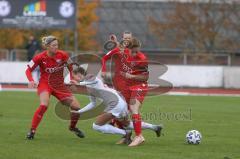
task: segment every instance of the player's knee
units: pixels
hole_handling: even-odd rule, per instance
[[[76,111],[80,109],[79,103],[75,102],[71,102],[73,103],[70,103],[70,107],[72,110],[76,110]]]
[[[49,104],[49,100],[40,100],[40,105],[45,105],[47,108]]]
[[[139,112],[138,108],[134,105],[130,105],[130,110],[132,114],[137,114]]]
[[[70,106],[71,110],[75,110],[76,111],[80,110],[80,107],[76,106],[71,106],[71,108]]]
[[[141,103],[137,100],[135,100],[135,102],[130,104],[129,108],[130,108],[131,113],[135,114],[139,113],[140,109],[139,111]]]
[[[92,128],[97,131],[100,131],[102,129],[99,127],[102,127],[96,124],[94,122]]]

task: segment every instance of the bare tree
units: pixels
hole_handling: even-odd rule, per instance
[[[207,2],[201,3],[196,1],[189,3],[181,3],[177,2],[172,4],[175,5],[175,9],[164,14],[164,19],[158,21],[152,16],[149,21],[150,30],[159,38],[160,42],[163,42],[172,48],[180,48],[186,51],[196,53],[213,53],[220,50],[233,52],[239,50],[240,38],[240,6],[239,2],[230,2],[226,0],[221,0],[217,2],[212,0],[208,0]]]

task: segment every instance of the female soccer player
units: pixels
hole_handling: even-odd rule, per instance
[[[148,75],[148,62],[146,57],[143,53],[139,51],[140,47],[140,41],[133,37],[132,42],[131,51],[130,55],[127,59],[127,63],[126,67],[127,68],[120,72],[124,78],[127,79],[127,83],[129,84],[128,91],[129,89],[129,96],[125,97],[126,98],[130,100],[129,105],[129,109],[131,113],[134,129],[136,135],[132,142],[129,146],[135,146],[139,145],[145,141],[144,137],[142,136],[141,129],[142,131],[141,122],[142,124],[140,112],[141,104],[143,101],[148,89],[148,83],[147,85]],[[162,128],[160,125],[158,129],[159,134]]]
[[[123,98],[118,94],[116,90],[110,88],[103,83],[101,79],[92,75],[87,75],[86,71],[81,67],[77,67],[79,68],[74,69],[72,74],[73,78],[71,81],[72,84],[86,86],[89,94],[90,103],[81,109],[77,111],[71,111],[73,112],[81,114],[95,108],[97,106],[97,98],[103,99],[102,100],[102,101],[105,107],[104,111],[98,116],[96,120],[93,124],[93,129],[97,131],[99,131],[103,133],[116,134],[123,135],[126,139],[125,141],[128,145],[131,141],[131,131],[125,130],[115,127],[109,123],[112,119],[116,118],[120,120],[126,118],[128,114],[128,111],[127,104]]]
[[[67,53],[58,49],[58,41],[56,37],[52,36],[48,36],[43,38],[42,39],[42,43],[46,50],[35,56],[29,63],[26,70],[26,75],[29,81],[28,87],[33,88],[37,87],[37,92],[39,96],[40,101],[40,105],[35,112],[33,117],[30,131],[28,133],[26,138],[30,140],[33,139],[37,128],[43,116],[47,109],[49,104],[49,100],[51,95],[55,96],[56,98],[64,104],[69,106],[73,110],[80,110],[80,105],[76,99],[68,89],[64,85],[64,79],[63,74],[64,66],[68,63],[68,68],[71,73],[71,61]],[[83,132],[79,129],[76,126],[79,118],[79,114],[71,113],[71,120],[69,130],[75,133],[78,137],[83,138],[84,136]],[[39,65],[41,74],[38,86],[34,80],[31,73]]]
[[[113,85],[116,90],[121,92],[121,93],[124,97],[127,96],[128,96],[128,90],[126,90],[128,84],[126,83],[126,79],[122,76],[120,72],[124,69],[127,57],[129,56],[129,49],[127,48],[122,48],[119,46],[114,49],[108,52],[102,59],[102,77],[105,78],[106,78],[106,62],[111,59],[112,59],[114,64],[113,73],[111,76],[113,77],[112,80]],[[130,32],[124,32],[123,35],[123,40],[126,40],[131,41],[132,35],[132,33]],[[116,37],[115,40],[116,42]],[[127,103],[129,102],[128,100]]]
[[[123,40],[131,40],[132,49],[125,48],[122,52],[119,47],[114,49],[105,55],[102,59],[102,73],[103,79],[106,75],[106,61],[112,58],[115,65],[114,66],[113,71],[114,69],[113,85],[115,89],[121,93],[124,97],[129,107],[131,114],[132,112],[132,117],[134,128],[136,135],[135,140],[139,141],[144,142],[144,138],[141,134],[141,117],[138,111],[134,109],[139,106],[139,101],[142,102],[146,93],[148,76],[148,71],[144,69],[142,71],[136,70],[132,73],[132,69],[136,69],[139,66],[146,64],[145,69],[147,65],[147,60],[144,54],[140,53],[139,50],[140,45],[139,41],[132,39],[132,34],[128,33],[123,33]],[[154,127],[154,130],[159,138],[163,126],[158,125],[160,126]],[[113,121],[122,129],[126,125],[116,120]],[[135,100],[135,96],[138,96],[139,92],[141,92],[139,96],[137,101],[137,105],[135,106],[134,102]],[[123,137],[117,144],[123,144],[125,140]],[[140,143],[136,144],[132,144],[129,146],[136,146],[140,144]],[[131,96],[132,98],[132,104],[130,102]],[[130,55],[133,50],[132,58]],[[141,76],[141,73],[146,74]],[[132,109],[131,109],[130,105],[132,105]],[[139,60],[142,62],[135,61]],[[142,86],[140,86],[143,85],[143,89]]]
[[[97,77],[89,75],[86,75],[86,71],[81,67],[78,68],[73,70],[73,77],[72,84],[78,85],[82,85],[86,86],[89,94],[90,103],[81,109],[77,111],[73,111],[73,112],[81,114],[90,110],[93,109],[98,106],[96,100],[98,98],[102,99],[102,101],[105,106],[105,108],[103,112],[98,116],[96,120],[93,124],[93,129],[97,131],[99,131],[103,133],[114,134],[118,134],[123,135],[124,141],[122,141],[126,144],[130,144],[131,142],[131,132],[130,130],[134,129],[133,122],[127,120],[128,118],[128,108],[127,104],[122,96],[119,95],[117,91],[106,86],[102,81],[102,80]],[[109,124],[109,122],[113,119],[117,119],[123,122],[126,127],[121,129],[113,126],[114,125]],[[143,122],[141,122],[143,129],[149,129],[154,131],[155,133],[159,126]]]

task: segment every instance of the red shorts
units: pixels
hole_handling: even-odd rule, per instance
[[[64,84],[60,86],[56,87],[58,88],[51,87],[46,83],[39,83],[37,90],[38,95],[39,95],[43,92],[47,92],[51,95],[55,96],[59,101],[61,101],[65,100],[65,99],[73,96],[70,90],[68,90],[68,89]]]
[[[143,102],[146,95],[147,95],[148,89],[148,85],[146,84],[140,84],[142,85],[138,85],[130,86],[129,89],[129,94],[127,94],[131,96],[127,97],[131,99],[136,99],[141,103]]]
[[[147,84],[142,84],[144,85],[136,85],[128,87],[122,88],[124,89],[119,90],[122,95],[125,99],[128,105],[130,104],[130,99],[137,99],[141,104],[144,100],[145,96],[146,96],[148,91],[148,87]]]

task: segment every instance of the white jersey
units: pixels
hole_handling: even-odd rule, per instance
[[[120,118],[127,115],[128,111],[127,110],[127,104],[124,99],[124,98],[119,95],[117,91],[111,88],[110,88],[102,82],[102,80],[97,77],[94,77],[87,80],[80,82],[80,85],[84,85],[86,86],[90,96],[89,95],[90,102],[88,105],[80,110],[78,111],[81,113],[85,112],[96,107],[96,99],[98,98],[102,99],[103,104],[106,106],[104,112],[108,112],[113,114],[115,117]]]

